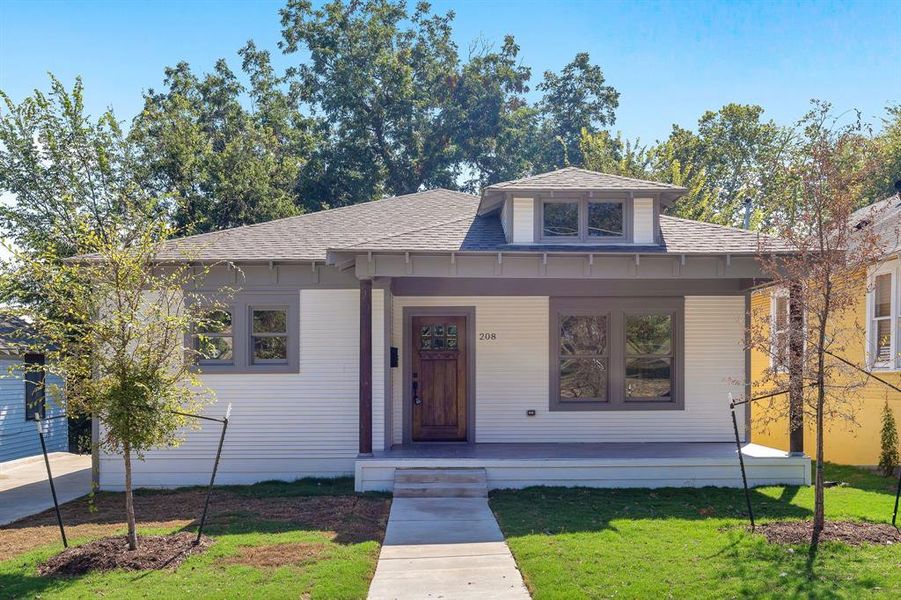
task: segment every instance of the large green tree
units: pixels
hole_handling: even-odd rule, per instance
[[[162,217],[154,192],[147,188],[138,173],[139,160],[136,151],[111,110],[94,119],[85,113],[83,84],[78,78],[70,90],[51,74],[49,92],[37,90],[18,104],[0,90],[0,193],[9,195],[9,200],[0,204],[0,235],[23,255],[61,260],[75,253],[82,230],[101,231],[126,211],[145,214],[153,218]],[[46,301],[28,279],[9,279],[0,291],[4,302],[23,302],[46,306]]]
[[[657,147],[655,163],[656,176],[665,181],[672,181],[676,173],[683,173],[682,185],[696,190],[702,197],[687,195],[674,208],[676,215],[707,220],[725,225],[759,227],[769,224],[768,216],[776,207],[770,205],[769,200],[778,189],[778,179],[772,176],[775,166],[784,161],[792,146],[792,131],[763,118],[764,108],[754,105],[728,104],[716,111],[707,111],[700,117],[696,132],[675,125],[668,139]],[[696,185],[696,178],[703,178],[703,185]],[[703,210],[698,210],[698,202],[703,202]]]
[[[288,71],[300,99],[322,118],[326,131],[316,155],[319,169],[311,192],[330,204],[347,204],[385,195],[412,193],[423,187],[458,187],[462,177],[477,182],[518,171],[518,161],[508,159],[504,149],[521,136],[517,131],[528,120],[521,110],[529,71],[517,63],[518,46],[508,37],[500,49],[476,47],[464,61],[452,39],[453,12],[435,15],[424,1],[409,10],[404,2],[375,0],[347,3],[336,1],[315,9],[308,0],[289,0],[282,13],[283,36],[282,47],[287,54],[308,54],[310,58]]]
[[[594,134],[615,123],[615,111],[619,103],[619,93],[607,83],[601,67],[590,62],[589,54],[581,52],[558,73],[546,70],[542,81],[537,87],[543,94],[538,106],[541,117],[539,142],[534,159],[539,172],[571,165],[583,165],[583,158],[580,144],[583,131]]]
[[[901,104],[886,107],[886,115],[883,119],[883,129],[874,139],[875,151],[878,157],[878,166],[864,195],[864,201],[871,202],[883,199],[896,193],[894,184],[901,179]]]
[[[297,214],[307,207],[299,200],[297,192],[302,173],[314,149],[316,124],[301,113],[287,86],[284,76],[277,75],[271,66],[269,54],[249,42],[240,52],[245,83],[230,69],[225,60],[218,60],[212,73],[196,76],[185,62],[165,70],[164,90],[146,92],[144,108],[134,121],[131,137],[141,150],[145,178],[160,195],[168,199],[176,232],[197,233],[254,223]]]

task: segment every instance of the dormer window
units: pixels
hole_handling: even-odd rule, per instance
[[[540,199],[539,224],[538,230],[540,241],[549,242],[624,242],[627,238],[627,201],[616,199],[589,199],[583,198],[561,199]]]

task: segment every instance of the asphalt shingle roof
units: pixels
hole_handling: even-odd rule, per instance
[[[685,192],[685,188],[670,184],[649,181],[596,172],[574,167],[568,167],[559,170],[496,184],[486,188],[485,192],[498,191],[529,190],[590,190],[595,189],[618,190],[635,190]]]
[[[753,232],[724,226],[661,215],[659,220],[663,244],[646,246],[620,245],[507,244],[499,219],[495,216],[485,216],[463,219],[440,225],[360,243],[343,249],[353,251],[393,252],[408,251],[461,252],[474,251],[602,252],[682,254],[753,254],[763,249],[769,252],[782,252],[790,250],[789,246],[781,240]]]
[[[412,194],[173,240],[163,245],[160,260],[259,262],[275,261],[288,262],[326,261],[328,251],[405,251],[438,252],[521,251],[644,252],[683,254],[749,254],[757,252],[761,241],[765,241],[770,252],[790,250],[782,242],[743,230],[664,216],[659,220],[664,244],[660,246],[519,246],[507,244],[498,214],[478,215],[480,197],[441,188]],[[567,167],[554,172],[496,185],[486,190],[513,189],[523,186],[534,189],[544,186],[550,189],[636,189],[680,191],[676,186],[609,175]]]
[[[160,260],[231,261],[322,261],[326,259],[326,249],[352,246],[366,241],[438,226],[463,219],[473,220],[479,203],[479,197],[469,194],[441,189],[422,192],[276,220],[264,223],[203,234],[172,240],[165,244],[160,254]]]

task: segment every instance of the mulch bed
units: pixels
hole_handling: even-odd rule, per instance
[[[213,541],[204,535],[198,545],[194,544],[196,536],[188,531],[164,536],[139,536],[137,549],[130,552],[125,536],[109,537],[100,539],[75,547],[70,548],[42,563],[38,569],[39,574],[46,576],[75,576],[94,571],[107,571],[115,569],[134,570],[155,570],[176,567],[190,555],[200,553],[206,550]]]
[[[889,524],[883,524],[860,522],[836,521],[827,521],[821,534],[820,541],[837,541],[856,546],[864,544],[890,545],[895,544],[901,544],[901,532]],[[812,521],[782,521],[763,524],[757,527],[756,531],[763,534],[770,543],[789,545],[802,544],[809,544],[812,536]]]

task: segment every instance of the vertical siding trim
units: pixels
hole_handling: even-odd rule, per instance
[[[635,198],[633,201],[633,242],[636,244],[651,244],[655,243],[654,204],[653,198]]]
[[[534,220],[535,202],[533,198],[528,197],[526,198],[513,198],[512,233],[513,243],[520,244],[526,244],[533,243],[534,239]]]

